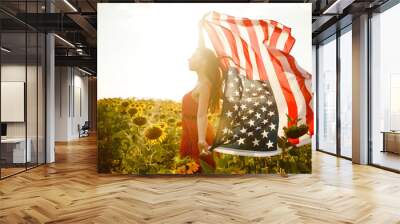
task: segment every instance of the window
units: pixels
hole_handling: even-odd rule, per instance
[[[371,42],[371,69],[371,94],[370,101],[371,139],[372,143],[371,154],[371,163],[377,165],[396,170],[400,170],[400,131],[400,102],[399,98],[400,94],[400,64],[398,58],[398,52],[400,52],[400,45],[397,43],[400,38],[400,33],[392,27],[397,27],[400,20],[400,3],[382,13],[374,15],[371,19]]]
[[[318,88],[317,86],[318,94],[318,111],[317,115],[318,123],[318,149],[324,151],[332,153],[336,153],[336,105],[336,75],[337,77],[336,68],[336,36],[333,36],[324,43],[320,44],[318,50]]]
[[[352,158],[352,38],[351,25],[342,31],[340,38],[340,155],[345,157]]]

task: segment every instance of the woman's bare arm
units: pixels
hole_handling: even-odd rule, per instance
[[[198,101],[197,121],[198,133],[198,141],[199,147],[203,147],[198,150],[203,151],[207,150],[206,145],[207,147],[206,140],[206,135],[207,127],[208,119],[207,121],[208,113],[208,109],[210,94],[210,89],[211,85],[207,82],[202,82],[198,87],[199,96]]]

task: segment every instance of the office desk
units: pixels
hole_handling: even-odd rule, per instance
[[[25,138],[7,138],[5,139],[1,139],[1,156],[5,161],[5,163],[12,163],[16,164],[20,163],[31,162],[31,148],[32,142],[30,138],[26,139],[27,144],[26,151],[25,153]]]
[[[383,148],[382,152],[390,152],[398,154],[400,154],[400,132],[398,131],[394,132],[390,131],[383,131]]]

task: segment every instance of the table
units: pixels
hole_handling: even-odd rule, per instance
[[[5,161],[5,163],[11,163],[18,164],[22,163],[31,162],[31,148],[32,142],[30,138],[24,139],[26,138],[8,138],[4,139],[1,139],[1,156]],[[28,143],[25,152],[25,146],[26,142]]]
[[[400,154],[400,131],[384,131],[380,132],[383,134],[383,148],[382,152],[390,152],[398,154]]]

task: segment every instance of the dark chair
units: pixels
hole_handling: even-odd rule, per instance
[[[80,125],[78,125],[79,133],[79,138],[84,137],[90,136],[89,135],[90,125],[89,121],[85,121],[85,122],[80,128]]]

